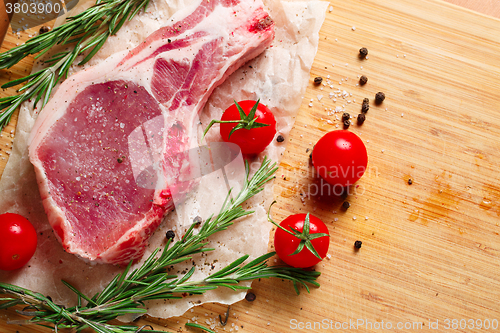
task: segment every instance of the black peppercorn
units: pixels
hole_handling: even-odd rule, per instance
[[[348,201],[344,201],[342,205],[342,208],[345,210],[347,210],[351,205]]]
[[[363,47],[359,50],[359,57],[363,59],[368,55],[368,51],[367,48]]]
[[[350,119],[350,114],[346,112],[344,112],[342,116],[342,121],[345,121]]]
[[[377,94],[376,92],[375,99],[375,103],[377,104],[381,104],[384,100],[385,98],[385,94],[382,92],[378,92]]]
[[[412,179],[410,179],[412,178],[408,179],[408,185],[412,185],[413,183]]]
[[[174,239],[175,235],[174,231],[170,230],[166,232],[166,238],[169,239]]]
[[[118,158],[117,161],[118,163],[122,163],[123,161],[123,159],[122,158]]]
[[[314,84],[316,85],[320,85],[322,83],[323,79],[322,77],[316,77],[314,80]]]
[[[47,32],[50,31],[50,27],[46,26],[42,26],[39,30],[39,34],[42,34]]]
[[[351,123],[350,124],[350,120],[345,120],[343,123],[344,129],[348,129]]]
[[[254,293],[250,292],[248,292],[245,297],[246,300],[250,302],[252,302],[256,299],[256,295]]]
[[[366,116],[365,118],[365,114],[361,113],[362,114],[358,114],[357,118],[357,122],[359,126],[360,125],[364,123]]]
[[[358,241],[355,241],[354,245],[355,249],[360,249],[362,245],[362,241],[356,240]]]
[[[364,98],[362,103],[365,104],[369,104],[369,99],[368,98]]]
[[[366,113],[367,113],[370,107],[369,108],[369,104],[367,104],[363,103],[361,108],[361,112]]]
[[[202,219],[200,216],[196,216],[193,220],[193,221],[195,225],[195,227],[199,227],[201,225]]]
[[[368,79],[365,75],[362,75],[359,80],[359,84],[361,85],[365,85],[367,83]]]
[[[278,135],[277,140],[276,138],[277,142],[279,142],[280,143],[284,141],[285,139],[282,135]]]

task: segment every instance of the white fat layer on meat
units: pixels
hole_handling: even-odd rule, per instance
[[[291,1],[267,0],[264,8],[276,22],[276,36],[273,47],[232,74],[222,85],[215,89],[205,106],[200,117],[201,123],[197,129],[199,135],[211,119],[219,119],[224,109],[231,104],[233,99],[239,100],[260,98],[274,113],[277,121],[277,131],[286,138],[292,126],[309,78],[309,72],[318,46],[318,32],[324,19],[328,3],[320,1]],[[77,297],[59,281],[64,279],[89,296],[103,289],[114,275],[121,272],[122,268],[109,265],[95,265],[89,264],[64,251],[52,232],[42,205],[33,167],[28,160],[28,139],[38,112],[29,102],[21,107],[13,150],[0,182],[0,213],[7,212],[17,213],[27,217],[37,228],[39,245],[34,256],[27,266],[15,272],[0,271],[0,281],[19,285],[49,295],[58,303],[75,304]],[[246,253],[254,258],[268,251],[270,225],[266,218],[266,212],[277,190],[268,183],[267,188],[243,207],[254,209],[255,213],[237,222],[227,230],[213,236],[209,245],[217,249],[205,257],[197,256],[195,260],[197,269],[193,280],[201,278],[221,268]],[[175,11],[182,10],[189,15],[190,0],[154,0],[149,4],[148,12],[137,15],[132,21],[126,22],[116,36],[112,36],[98,53],[83,69],[100,63],[117,52],[126,53],[163,25],[170,23],[168,19]],[[217,208],[217,191],[222,191],[224,185],[212,178],[219,176],[215,173],[202,179],[199,188],[200,194],[193,193],[183,208],[171,213],[150,240],[150,245],[144,258],[155,248],[164,244],[165,232],[172,229],[181,236],[183,228],[181,219],[191,219]],[[231,304],[244,298],[245,292],[234,292],[228,289],[218,289],[203,295],[168,301],[168,306],[162,301],[148,303],[149,315],[163,318],[180,315],[198,303],[215,302]],[[274,161],[279,161],[285,150],[285,144],[274,141],[255,161],[261,160],[265,154]],[[207,141],[220,141],[217,125],[207,134]],[[56,110],[46,108],[39,117],[58,117]],[[240,176],[236,173],[230,177],[231,185],[237,188]],[[89,6],[93,1],[80,1],[76,10],[81,10]],[[73,66],[69,74],[81,71],[83,67]],[[208,270],[206,263],[214,263],[214,270]],[[176,267],[172,273],[182,272],[182,267]],[[40,63],[35,63],[34,71],[41,69]],[[253,173],[259,163],[251,163]],[[75,62],[83,60],[81,55]]]

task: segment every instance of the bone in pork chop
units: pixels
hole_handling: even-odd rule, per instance
[[[158,30],[132,51],[114,55],[98,65],[73,75],[62,84],[39,116],[31,134],[29,152],[31,161],[34,166],[44,207],[56,235],[66,251],[91,261],[117,264],[140,258],[143,254],[149,238],[164,216],[173,206],[172,191],[183,192],[181,179],[185,173],[189,173],[189,164],[182,153],[195,145],[196,135],[194,128],[198,115],[214,88],[245,62],[258,55],[271,44],[274,34],[274,24],[259,1],[237,0],[204,0],[195,8],[182,10],[169,20],[174,23]]]

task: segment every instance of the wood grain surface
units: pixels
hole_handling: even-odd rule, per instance
[[[478,324],[500,325],[500,276],[500,188],[499,184],[500,90],[500,21],[444,2],[431,0],[333,0],[320,35],[320,46],[311,74],[311,79],[279,170],[275,188],[277,203],[273,208],[278,221],[290,214],[309,211],[325,221],[331,232],[330,257],[316,267],[322,272],[319,289],[296,296],[290,284],[277,280],[253,282],[253,291],[258,297],[253,303],[242,301],[232,306],[226,331],[257,332],[283,332],[364,331],[425,332],[435,328],[462,332],[483,331]],[[379,106],[372,105],[362,126],[353,125],[349,128],[362,138],[368,150],[369,168],[347,199],[352,205],[347,211],[341,211],[342,198],[327,193],[336,190],[323,185],[315,175],[308,161],[313,144],[326,132],[337,129],[340,122],[330,110],[343,105],[352,116],[359,114],[362,98],[372,99],[377,91],[385,92],[387,99]],[[187,320],[213,320],[226,311],[225,305],[209,304],[195,308],[181,317],[165,320],[146,317],[138,322],[138,326],[146,324],[168,331],[186,330],[183,325]],[[20,319],[13,311],[0,311],[0,333],[49,332],[44,328],[6,325],[7,318]],[[30,62],[26,60],[11,70],[1,72],[3,82],[29,72]],[[5,157],[5,143],[11,144],[10,131],[15,128],[11,125],[4,131],[0,153]],[[329,93],[345,89],[349,97],[329,98]],[[359,47],[368,47],[368,59],[358,59]],[[317,75],[330,83],[319,87],[311,83]],[[367,75],[368,83],[362,87],[357,85],[358,75]],[[2,50],[18,42],[8,35]],[[356,252],[352,245],[357,239],[363,242],[362,248]],[[300,324],[312,324],[311,329],[298,329]]]
[[[499,1],[495,0],[446,0],[447,2],[475,11],[488,15],[500,18],[500,5]]]

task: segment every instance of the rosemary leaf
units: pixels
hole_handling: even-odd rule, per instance
[[[186,323],[185,326],[192,327],[194,327],[202,330],[209,333],[216,333],[216,332],[206,327],[196,323]]]
[[[77,289],[67,282],[63,280],[61,280],[62,283],[72,291],[80,297],[95,305],[98,305],[94,301],[90,299],[82,293],[79,291]]]
[[[20,299],[16,299],[12,300],[12,299],[2,304],[0,304],[0,310],[2,309],[6,309],[23,303],[24,302]],[[2,298],[0,301],[7,300],[9,299]]]

